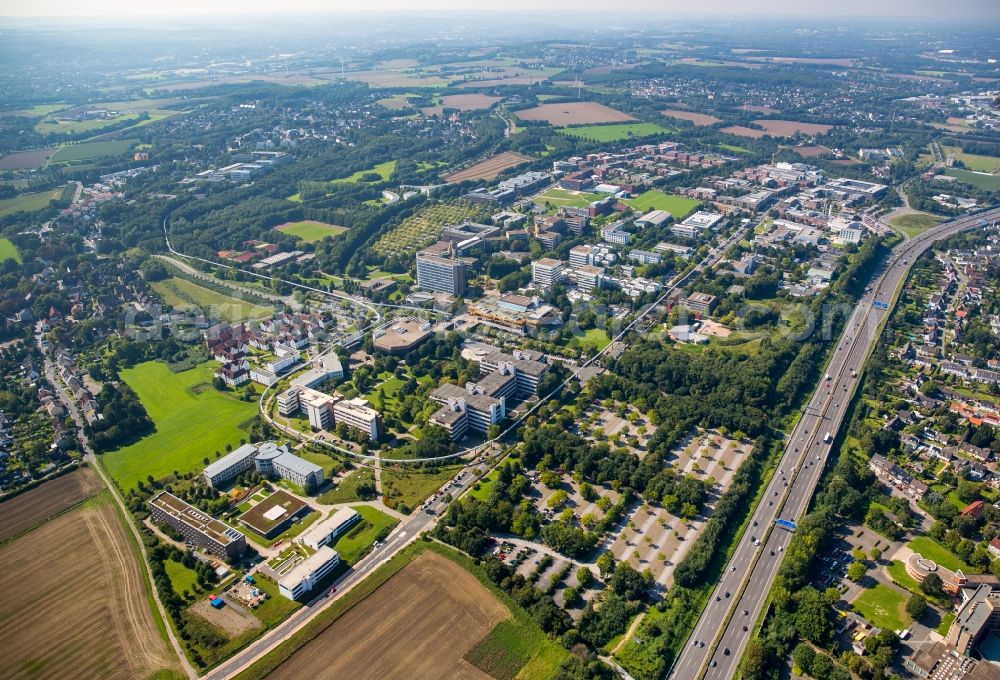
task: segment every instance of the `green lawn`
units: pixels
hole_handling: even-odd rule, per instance
[[[127,121],[137,122],[139,118],[139,113],[129,113],[113,118],[105,119],[97,118],[85,120],[77,120],[61,119],[57,116],[44,118],[36,123],[34,127],[35,131],[40,134],[76,134],[86,132],[96,132],[104,128],[120,124]]]
[[[907,545],[910,549],[921,554],[925,558],[930,559],[947,569],[954,571],[961,569],[967,574],[980,572],[973,568],[956,555],[929,536],[918,536]]]
[[[740,153],[750,153],[750,150],[743,147],[734,145],[726,144],[718,144],[717,146],[722,149],[733,152]]]
[[[382,474],[383,501],[391,508],[403,512],[407,509],[412,512],[428,497],[459,471],[457,466],[434,468],[415,467],[402,464],[384,465]],[[398,450],[390,454],[394,457],[404,457]]]
[[[598,125],[558,128],[557,131],[563,134],[599,142],[608,142],[659,135],[669,134],[671,130],[654,123],[625,123],[623,124]]]
[[[893,631],[905,628],[912,620],[905,611],[907,596],[884,584],[880,583],[873,588],[865,590],[852,604],[852,608],[876,626]]]
[[[982,172],[996,174],[1000,173],[1000,157],[985,155],[966,153],[962,151],[960,147],[952,147],[948,146],[943,149],[946,153],[950,153],[954,154],[956,159],[962,162],[966,169],[978,172]]]
[[[34,212],[39,211],[47,207],[51,199],[58,199],[62,193],[63,189],[61,186],[59,189],[21,195],[6,199],[0,200],[0,217],[22,211],[29,212]]]
[[[590,203],[601,199],[607,196],[606,194],[573,191],[557,188],[553,188],[543,194],[535,199],[536,202],[542,204],[550,203],[556,207],[587,207]]]
[[[375,541],[381,532],[392,530],[400,521],[370,506],[353,506],[354,510],[358,511],[362,518],[348,533],[340,537],[331,546],[339,552],[342,559],[349,564],[353,565],[364,555]]]
[[[87,142],[77,144],[63,145],[49,160],[49,164],[92,159],[123,154],[135,144],[135,140],[113,140],[115,141]]]
[[[341,465],[330,456],[323,453],[304,451],[297,451],[296,455],[323,468],[325,478],[329,479],[334,470],[339,470]]]
[[[906,234],[911,238],[915,237],[927,229],[944,221],[945,218],[925,213],[911,213],[897,218],[892,221],[892,225]]]
[[[346,227],[310,220],[294,222],[287,223],[274,228],[277,230],[292,235],[306,242],[314,242],[322,240],[325,236],[335,236],[347,230]]]
[[[256,543],[266,547],[270,547],[282,541],[285,546],[290,543],[292,539],[298,536],[320,518],[320,513],[316,512],[310,512],[309,514],[301,518],[280,534],[268,539],[265,538],[255,532],[244,530],[248,537]],[[301,493],[299,489],[295,489],[296,493]]]
[[[231,322],[240,321],[245,319],[266,317],[272,314],[272,309],[225,295],[180,277],[173,277],[155,282],[150,285],[165,303],[179,310],[195,307],[210,316],[217,317]]]
[[[489,496],[491,492],[493,484],[498,476],[498,469],[494,469],[480,480],[468,491],[467,495],[481,501],[485,501]],[[479,488],[474,488],[478,485]]]
[[[379,175],[382,181],[388,180],[394,171],[397,163],[396,159],[376,165],[372,168],[367,169],[360,171],[354,173],[348,177],[332,180],[335,183],[358,183],[363,175],[371,173],[375,173]]]
[[[201,471],[204,457],[214,459],[215,450],[225,454],[226,443],[236,448],[241,440],[249,437],[240,426],[254,417],[257,411],[256,402],[242,402],[231,394],[216,391],[211,382],[218,363],[210,361],[180,373],[172,373],[163,362],[148,362],[120,371],[121,378],[135,391],[155,424],[157,430],[136,443],[101,456],[109,472],[122,489],[129,490],[149,475],[159,479],[176,472]]]
[[[692,213],[701,202],[693,199],[664,193],[657,190],[650,190],[633,199],[627,199],[623,201],[639,212],[647,212],[653,210],[663,210],[668,212],[677,220],[682,220]]]
[[[934,630],[943,636],[947,636],[951,625],[955,618],[955,614],[951,612],[947,612],[942,615],[940,623]]]
[[[35,118],[45,116],[68,108],[72,105],[66,104],[38,104],[28,108],[2,112],[7,115]]]
[[[0,262],[1,262],[7,259],[13,259],[20,264],[21,261],[21,257],[15,245],[8,239],[4,238],[0,238]]]
[[[581,335],[574,335],[570,343],[572,345],[576,344],[583,349],[594,349],[598,351],[603,350],[611,341],[606,332],[603,328],[593,328],[586,331]]]
[[[950,168],[945,171],[947,175],[955,177],[960,181],[971,185],[978,188],[990,191],[1000,191],[1000,176],[980,173],[958,168]]]
[[[366,500],[358,495],[357,488],[364,483],[374,484],[374,472],[371,468],[359,467],[352,472],[339,483],[337,487],[322,494],[318,499],[321,504],[338,504]]]
[[[195,571],[174,560],[167,560],[164,564],[166,572],[170,580],[174,592],[181,595],[186,590],[192,593],[198,592],[197,580],[197,576]]]

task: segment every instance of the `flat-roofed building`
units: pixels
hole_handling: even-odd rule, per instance
[[[446,382],[430,393],[430,398],[439,404],[446,405],[453,401],[463,401],[468,415],[468,427],[485,434],[491,425],[498,424],[506,418],[505,399],[489,396],[480,392],[476,384],[471,383],[464,388]]]
[[[594,253],[595,249],[589,245],[580,245],[572,248],[569,253],[569,266],[576,267],[594,265]]]
[[[703,233],[714,228],[723,218],[722,214],[699,211],[691,215],[681,222],[671,226],[670,230],[672,234],[686,238],[697,238]]]
[[[273,442],[265,442],[259,445],[255,458],[255,467],[261,475],[286,479],[305,489],[321,486],[324,480],[324,473],[321,467],[294,455],[286,445],[279,446]]]
[[[515,375],[518,395],[524,397],[536,394],[541,379],[547,374],[550,367],[546,364],[530,358],[523,350],[514,350],[513,355],[497,351],[484,356],[480,361],[481,373],[486,374],[501,371]]]
[[[466,280],[465,271],[465,265],[463,261],[449,258],[424,250],[417,253],[416,260],[417,285],[421,290],[445,293],[450,295],[459,296],[464,293]]]
[[[963,654],[971,654],[987,634],[1000,628],[1000,590],[988,584],[981,584],[963,603],[950,627],[947,640],[949,644]]]
[[[331,351],[313,360],[308,370],[292,379],[290,385],[313,388],[329,380],[338,380],[344,378],[344,372],[342,364],[338,355]]]
[[[206,466],[203,474],[209,486],[217,488],[234,479],[244,472],[254,468],[254,458],[257,452],[257,447],[252,444],[245,444]]]
[[[353,399],[339,401],[333,408],[335,423],[343,423],[347,426],[363,432],[373,441],[379,441],[383,435],[383,427],[382,418],[379,412],[369,406],[367,401],[362,398],[358,397]]]
[[[330,430],[334,421],[333,408],[337,401],[337,398],[327,394],[313,390],[303,390],[300,399],[301,410],[305,412],[311,427],[320,430]]]
[[[643,215],[635,220],[636,227],[659,227],[668,224],[672,221],[673,217],[669,212],[662,210],[653,210]]]
[[[929,644],[923,644],[911,655],[905,658],[903,662],[904,668],[915,677],[924,680],[1000,680],[1000,668],[988,660],[978,660],[962,654],[940,642],[935,641]]]
[[[238,519],[245,526],[264,538],[273,538],[287,529],[296,519],[312,512],[312,508],[306,503],[283,490],[278,490],[240,515]]]
[[[693,292],[684,301],[683,305],[688,310],[704,314],[710,314],[716,302],[716,296],[710,294],[699,292]]]
[[[339,553],[328,546],[323,546],[294,566],[288,573],[278,579],[279,593],[291,600],[301,600],[336,568],[340,561]]]
[[[165,523],[180,532],[187,541],[223,559],[236,559],[244,553],[247,547],[245,535],[165,491],[161,491],[149,501],[152,520]]]
[[[542,258],[532,263],[532,280],[534,284],[543,287],[549,287],[559,282],[564,278],[566,265],[563,261],[550,258]]]
[[[317,522],[300,535],[297,541],[316,551],[323,546],[329,545],[346,532],[361,519],[361,515],[355,510],[351,508],[340,508],[327,518]]]
[[[511,398],[515,395],[517,387],[516,377],[513,371],[505,370],[499,370],[481,377],[475,384],[482,394],[499,399],[504,399]]]
[[[605,279],[604,275],[605,271],[603,267],[588,265],[583,265],[571,268],[571,277],[580,291],[587,292],[604,287]]]
[[[374,347],[379,350],[393,354],[406,354],[432,335],[431,324],[424,320],[412,318],[395,321],[390,325],[375,332],[373,339]]]
[[[464,437],[468,429],[468,416],[465,400],[449,400],[449,402],[442,406],[429,417],[428,424],[444,428],[448,433],[451,440],[456,441]]]
[[[642,265],[649,264],[659,264],[662,258],[659,253],[637,249],[632,249],[628,255],[628,259]]]

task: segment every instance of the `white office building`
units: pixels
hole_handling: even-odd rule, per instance
[[[351,508],[340,508],[329,517],[315,524],[304,532],[297,540],[304,545],[314,550],[318,550],[322,547],[331,544],[339,537],[345,533],[361,519],[361,515],[355,510]]]
[[[545,288],[553,285],[562,280],[565,276],[566,265],[563,261],[550,258],[543,258],[532,263],[532,280],[535,285]]]
[[[291,600],[300,600],[311,591],[327,576],[336,568],[340,560],[338,552],[326,546],[321,546],[316,552],[304,559],[278,580],[279,591],[282,595]]]

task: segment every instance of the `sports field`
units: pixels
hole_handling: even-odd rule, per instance
[[[160,678],[178,677],[178,663],[162,637],[153,616],[140,561],[108,494],[104,494],[0,547],[0,562],[6,566],[0,572],[0,639],[4,640],[3,661],[0,665],[0,676],[7,678],[99,678],[103,680],[126,680],[151,677],[162,670]]]
[[[670,130],[654,123],[627,123],[629,124],[599,125],[565,128],[560,128],[558,132],[571,136],[602,142],[609,142],[657,135],[670,134]]]
[[[115,140],[111,141],[89,142],[61,146],[49,160],[49,163],[60,163],[84,160],[124,154],[135,144],[135,140]]]
[[[0,217],[22,211],[31,212],[35,212],[43,209],[47,207],[51,199],[57,199],[62,195],[63,187],[54,190],[50,190],[22,195],[11,198],[0,200]],[[2,246],[0,246],[0,254],[3,253]]]
[[[1,262],[7,259],[13,259],[17,262],[21,262],[20,255],[15,245],[8,239],[4,238],[0,238],[0,262]]]
[[[599,200],[607,195],[593,193],[553,188],[536,198],[534,201],[543,205],[549,203],[556,207],[587,207],[591,202]]]
[[[210,317],[223,319],[230,322],[269,316],[273,313],[272,309],[225,295],[180,277],[173,277],[155,282],[150,285],[164,302],[179,310],[197,308]]]
[[[148,474],[158,479],[175,472],[199,471],[203,466],[202,458],[214,459],[215,450],[225,454],[226,443],[238,448],[241,439],[248,439],[247,433],[239,426],[253,418],[257,411],[256,402],[243,402],[231,394],[218,392],[211,384],[218,363],[209,361],[181,373],[172,373],[164,363],[151,361],[120,371],[121,378],[136,392],[156,427],[156,431],[134,444],[102,455],[103,462],[114,479],[125,490],[133,488],[139,480],[145,480]]]
[[[289,222],[275,227],[276,230],[293,235],[302,240],[308,242],[313,242],[322,240],[325,236],[335,236],[347,230],[347,228],[337,225],[329,224],[312,220],[307,220],[296,222]]]
[[[331,180],[335,183],[356,183],[361,181],[363,175],[373,173],[379,175],[382,181],[388,180],[395,169],[397,161],[391,160],[374,166],[374,167],[356,172],[347,177]]]
[[[317,677],[383,680],[387,678],[446,678],[487,680],[492,677],[461,658],[498,623],[509,615],[505,607],[469,573],[450,560],[433,552],[424,552],[299,650],[267,677],[271,680]]]
[[[957,168],[949,168],[944,172],[948,175],[955,177],[960,181],[969,184],[978,188],[990,191],[1000,191],[1000,176],[993,174],[989,174]]]
[[[655,190],[650,190],[632,199],[622,201],[641,213],[653,210],[663,210],[668,212],[677,220],[682,220],[693,212],[701,202],[697,200],[675,195],[668,194]]]

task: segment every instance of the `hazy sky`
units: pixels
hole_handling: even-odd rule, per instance
[[[607,13],[611,16],[625,14],[633,18],[642,11],[669,14],[727,14],[732,15],[761,14],[799,16],[835,16],[845,18],[857,15],[915,17],[926,16],[1000,18],[1000,0],[835,0],[696,0],[636,0],[620,5],[601,0],[366,0],[359,2],[340,0],[158,0],[6,0],[0,0],[0,16],[42,17],[77,16],[134,16],[167,15],[175,16],[305,12],[407,11],[412,13],[427,10],[469,11],[474,10],[532,12],[586,11]]]

